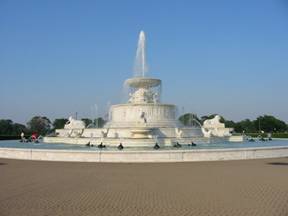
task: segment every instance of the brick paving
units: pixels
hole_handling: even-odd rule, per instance
[[[78,216],[83,215],[88,216],[109,215],[113,216],[124,215],[134,216],[151,215],[163,216],[190,215],[205,216],[214,215],[229,216],[233,215],[246,216],[288,216],[288,158],[239,161],[176,163],[120,164],[104,163],[82,163],[50,162],[15,160],[0,159],[0,216]]]

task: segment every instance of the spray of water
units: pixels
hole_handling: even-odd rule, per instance
[[[134,70],[134,76],[139,77],[139,76],[144,77],[148,70],[146,62],[146,42],[145,35],[144,31],[141,31],[139,35],[139,37],[137,49],[135,61]]]

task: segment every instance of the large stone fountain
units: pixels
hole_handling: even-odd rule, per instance
[[[112,105],[109,114],[109,121],[105,124],[104,128],[83,128],[81,121],[70,118],[64,129],[56,130],[57,137],[46,137],[45,142],[57,142],[79,144],[98,144],[102,142],[107,146],[117,146],[120,142],[125,146],[154,146],[156,142],[160,145],[173,145],[178,142],[181,143],[190,143],[198,139],[202,139],[205,135],[210,137],[211,133],[200,126],[184,127],[177,119],[176,105],[161,103],[161,80],[145,76],[147,72],[146,58],[145,35],[142,30],[140,33],[135,63],[135,70],[134,77],[126,80],[124,84],[129,90],[129,98],[127,103]]]

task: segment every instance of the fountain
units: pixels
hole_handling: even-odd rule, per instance
[[[71,116],[63,129],[56,130],[56,135],[44,137],[44,143],[25,143],[17,141],[0,141],[0,158],[9,158],[31,160],[68,161],[103,162],[171,162],[196,161],[250,159],[263,158],[288,157],[288,144],[287,140],[275,140],[267,142],[252,140],[255,142],[248,141],[243,143],[243,136],[231,136],[231,128],[226,128],[224,124],[220,122],[220,116],[216,116],[212,119],[204,121],[203,125],[195,119],[191,119],[191,126],[187,127],[183,125],[177,120],[176,111],[176,106],[172,104],[161,103],[161,80],[146,76],[147,72],[145,42],[145,33],[141,31],[139,39],[135,63],[134,77],[127,79],[124,83],[129,90],[129,99],[121,104],[112,105],[110,108],[108,121],[103,128],[99,128],[85,127],[84,122],[74,119]],[[96,112],[97,106],[95,105]]]
[[[144,31],[140,31],[136,55],[134,69],[134,76],[126,80],[124,84],[129,90],[127,103],[112,105],[109,112],[109,120],[104,126],[104,128],[77,128],[71,129],[66,127],[63,129],[56,130],[57,137],[46,137],[44,140],[48,142],[57,142],[75,144],[79,144],[92,143],[96,144],[102,142],[109,146],[118,146],[120,142],[125,146],[131,146],[135,147],[144,146],[155,146],[155,137],[157,137],[157,142],[159,146],[172,146],[176,143],[191,143],[191,140],[196,141],[200,139],[204,139],[203,133],[205,134],[209,133],[209,128],[204,129],[197,125],[186,127],[179,122],[176,115],[176,106],[172,104],[161,103],[161,87],[162,83],[160,79],[145,76],[148,72],[146,60],[146,40]]]

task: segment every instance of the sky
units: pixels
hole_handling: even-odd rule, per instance
[[[0,119],[11,119],[15,122],[25,123],[35,115],[46,116],[51,119],[67,117],[77,112],[79,118],[101,116],[106,113],[110,104],[123,103],[123,81],[133,75],[133,64],[136,52],[138,35],[141,30],[145,30],[147,43],[147,59],[149,67],[148,76],[162,79],[162,102],[178,105],[179,112],[193,112],[199,116],[216,113],[235,121],[247,118],[253,119],[260,115],[266,114],[273,115],[288,122],[288,0],[179,0],[175,1],[161,0],[129,0],[114,1],[108,0],[97,1],[47,0],[40,1],[22,0],[0,0]]]

